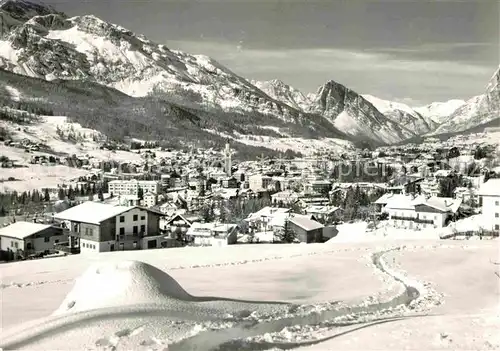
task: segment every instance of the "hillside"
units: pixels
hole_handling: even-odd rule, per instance
[[[401,141],[416,134],[394,124],[369,104],[357,104],[356,95],[350,94],[354,101],[343,101],[343,95],[331,94],[327,111],[313,101],[312,105],[300,92],[280,82],[274,81],[266,85],[251,83],[207,56],[190,54],[170,49],[163,45],[155,43],[118,25],[108,23],[92,15],[78,16],[70,18],[52,8],[22,0],[6,0],[0,5],[4,22],[9,23],[0,39],[0,67],[18,74],[49,80],[75,80],[102,84],[134,97],[154,96],[188,110],[203,120],[221,118],[221,122],[214,121],[215,126],[224,125],[222,131],[241,130],[247,134],[255,134],[254,126],[274,127],[280,135],[303,138],[334,138],[381,143]],[[370,129],[353,127],[339,122],[347,117],[351,121],[369,125]]]
[[[226,141],[224,137],[219,137],[205,130],[211,127],[225,128],[224,121],[207,114],[200,116],[194,114],[187,109],[175,105],[160,99],[150,97],[140,98],[131,97],[121,92],[95,83],[70,80],[61,80],[47,81],[36,78],[30,78],[5,71],[0,69],[0,80],[3,84],[0,88],[0,106],[8,106],[22,111],[33,110],[43,115],[65,116],[87,128],[95,129],[114,140],[121,140],[127,136],[141,137],[147,140],[157,139],[162,141],[164,146],[175,148],[193,146],[222,148]],[[256,145],[256,146],[242,144],[235,141],[233,146],[239,153],[241,158],[258,155],[265,151],[273,154],[273,150]],[[243,126],[236,131],[249,132]],[[243,115],[235,115],[235,118],[243,118]]]

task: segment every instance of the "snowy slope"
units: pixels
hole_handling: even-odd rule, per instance
[[[182,248],[105,253],[89,256],[81,255],[4,264],[0,266],[4,328],[0,344],[5,349],[68,349],[69,342],[72,349],[153,350],[236,350],[293,349],[309,345],[315,350],[334,349],[359,350],[367,348],[391,350],[412,349],[499,349],[500,341],[497,334],[499,319],[497,279],[495,275],[496,241],[426,241],[418,242],[392,241],[383,243],[338,243],[334,246],[318,244],[304,245],[239,245],[222,248]]]
[[[438,125],[432,118],[422,116],[420,113],[405,104],[381,99],[371,95],[364,94],[363,97],[370,102],[383,114],[394,122],[399,124],[415,132],[420,135],[433,131]]]
[[[261,81],[251,80],[250,82],[255,86],[277,101],[280,101],[288,105],[300,110],[306,110],[310,102],[306,96],[303,93],[278,79],[267,81]]]
[[[428,105],[415,108],[414,110],[423,116],[432,119],[439,124],[445,122],[449,116],[453,114],[456,110],[462,107],[466,102],[463,100],[453,99],[446,102],[434,102]]]

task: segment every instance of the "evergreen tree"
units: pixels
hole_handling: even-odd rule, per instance
[[[85,190],[83,185],[81,185],[79,191],[81,197],[84,197],[86,194]]]
[[[292,229],[290,225],[290,218],[286,218],[284,224],[283,230],[280,233],[279,237],[280,241],[284,242],[285,243],[293,243],[296,238],[297,238],[296,234]]]
[[[70,186],[68,190],[68,199],[73,201],[74,199],[75,201],[75,193],[71,185]]]
[[[137,195],[139,200],[143,200],[144,196],[144,191],[141,186],[140,188],[139,186]]]
[[[101,187],[100,186],[98,193],[98,197],[100,201],[104,201],[104,197],[103,192]]]
[[[49,202],[50,200],[50,194],[48,189],[47,187],[44,191],[44,200],[45,202]]]
[[[58,191],[58,199],[60,200],[64,200],[66,196],[65,193],[64,189],[63,188],[59,188]]]

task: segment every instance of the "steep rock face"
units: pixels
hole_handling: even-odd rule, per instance
[[[428,105],[415,108],[414,110],[427,119],[431,119],[437,123],[440,124],[444,122],[456,111],[464,105],[467,101],[457,99],[453,99],[445,102],[434,102]]]
[[[500,118],[500,87],[499,83],[500,79],[500,67],[494,74],[487,85],[485,94],[474,97],[469,100],[460,108],[453,113],[449,117],[433,134],[453,133],[463,131],[477,127]]]
[[[420,135],[433,131],[439,124],[430,118],[426,118],[410,107],[405,104],[380,99],[371,95],[363,95],[364,98],[370,102],[382,113],[392,121]]]
[[[309,108],[309,112],[321,114],[337,128],[347,134],[355,137],[391,143],[403,140],[416,135],[416,134],[392,121],[385,116],[379,111],[368,101],[360,95],[340,84],[333,81],[329,81],[319,89]]]

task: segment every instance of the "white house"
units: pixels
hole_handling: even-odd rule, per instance
[[[186,237],[196,246],[225,246],[237,243],[237,237],[238,227],[236,224],[216,223],[206,223],[194,222],[186,233]]]
[[[500,230],[500,179],[490,179],[480,187],[478,194],[481,196],[482,206],[482,215],[484,219],[484,225],[487,227],[484,229],[498,231]]]
[[[157,248],[161,246],[161,238],[159,227],[159,220],[161,213],[140,207],[116,206],[88,201],[54,215],[54,219],[60,222],[65,227],[65,231],[71,236],[79,239],[81,253],[104,252],[110,251]]]
[[[286,208],[282,208],[274,207],[267,206],[256,212],[249,215],[245,220],[249,225],[253,232],[264,231],[271,231],[272,229],[269,224],[270,224],[274,217],[289,213],[290,209]]]
[[[5,251],[11,251],[16,254],[18,253],[24,256],[37,252],[43,252],[47,250],[54,250],[55,244],[66,242],[68,241],[68,235],[64,235],[61,228],[50,225],[36,223],[30,222],[18,221],[6,227],[0,228],[0,250]]]
[[[149,208],[155,206],[157,203],[157,196],[156,194],[151,192],[148,192],[144,194],[143,198],[142,203],[144,207]]]
[[[452,218],[457,212],[462,203],[462,199],[457,199],[437,197],[428,197],[422,196],[414,197],[406,195],[396,195],[389,199],[383,210],[389,214],[389,219],[392,225],[399,228],[412,229],[439,228],[445,226],[448,219]]]

